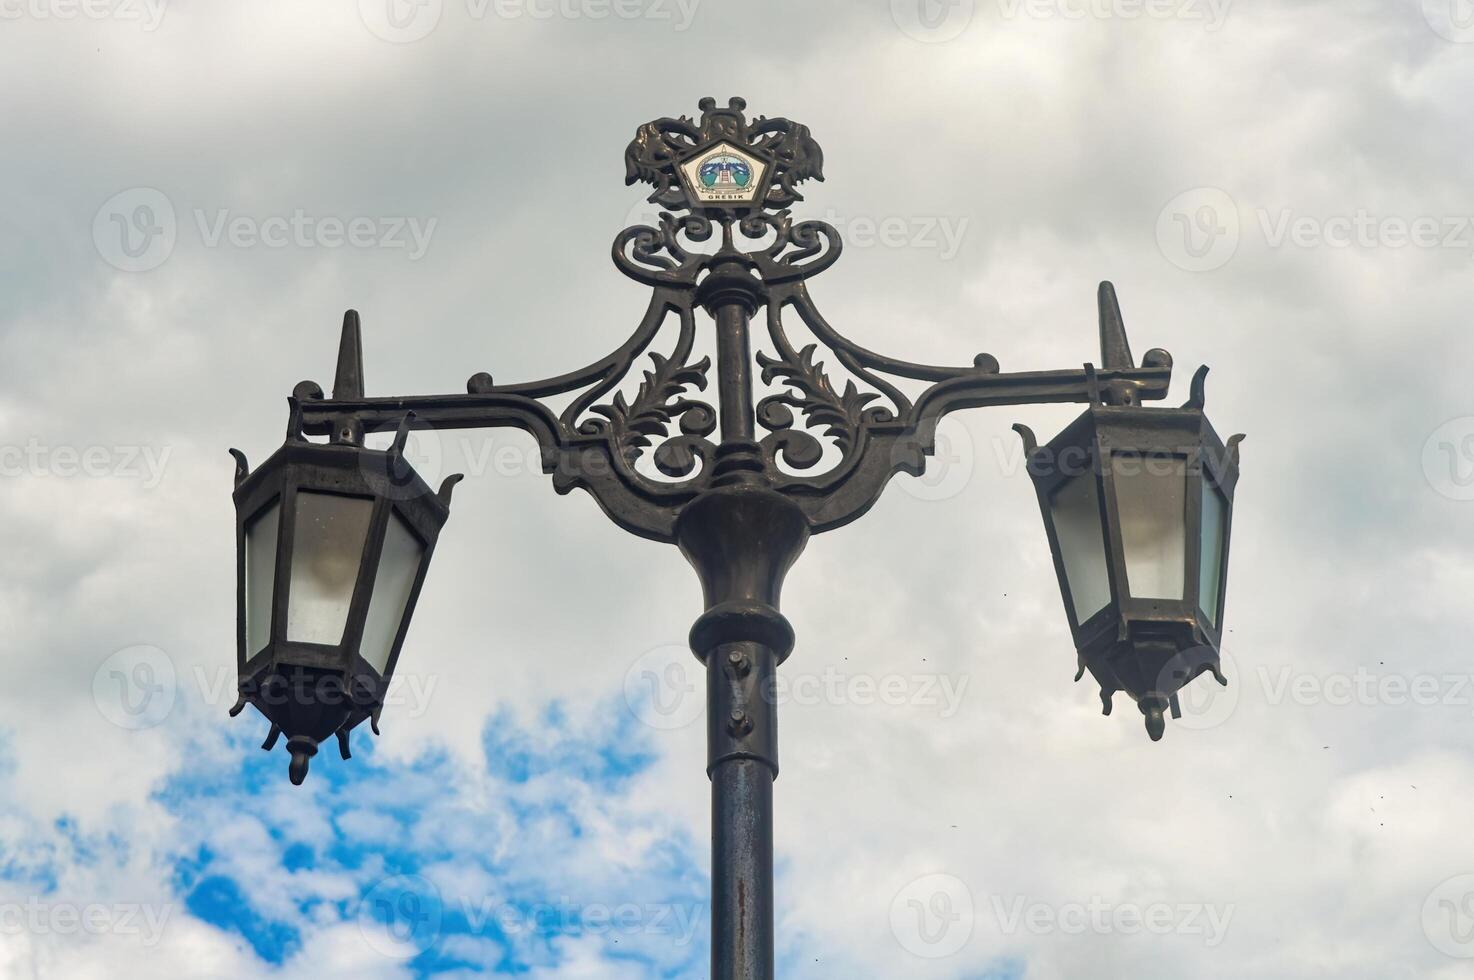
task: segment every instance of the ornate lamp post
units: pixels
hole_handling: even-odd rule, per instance
[[[296,780],[319,740],[348,728],[377,712],[448,504],[448,485],[436,496],[394,456],[363,449],[364,431],[404,426],[408,415],[433,428],[514,426],[532,433],[557,492],[586,489],[616,524],[641,537],[678,545],[702,580],[706,609],[690,631],[691,648],[707,670],[709,766],[713,803],[712,980],[766,980],[773,976],[772,791],[779,768],[772,680],[794,645],[793,630],[778,608],[783,579],[811,535],[846,525],[869,510],[895,472],[921,475],[941,416],[965,408],[1057,402],[1088,402],[1090,410],[1043,451],[1025,437],[1080,659],[1108,692],[1123,688],[1140,702],[1154,738],[1181,685],[1217,662],[1236,451],[1225,450],[1201,414],[1201,377],[1183,410],[1145,409],[1140,402],[1166,397],[1173,361],[1159,349],[1134,365],[1111,287],[1101,286],[1101,368],[1005,374],[987,353],[963,367],[933,366],[888,358],[848,341],[818,313],[805,283],[837,260],[842,244],[832,225],[791,218],[799,182],[822,178],[822,155],[806,127],[782,118],[747,120],[744,101],[702,99],[700,120],[665,118],[641,125],[626,152],[626,182],[653,184],[650,201],[666,209],[655,226],[632,226],[616,236],[611,255],[620,272],[652,289],[650,304],[632,336],[613,354],[581,370],[539,382],[499,385],[485,372],[471,376],[465,394],[365,397],[357,314],[345,318],[333,398],[311,381],[296,386],[288,444],[255,475],[237,471],[241,704],[255,703],[292,745]],[[691,357],[701,310],[715,322],[716,404],[701,400],[713,365]],[[349,688],[348,704],[324,711],[315,700],[324,673]],[[295,633],[294,592],[313,605],[310,643]],[[837,388],[814,352],[822,344],[853,379]],[[647,351],[651,362],[632,397],[616,391]],[[1137,479],[1126,463],[1159,458],[1167,476]],[[794,315],[815,341],[798,347],[789,335]],[[914,399],[901,392],[901,380],[928,383]],[[544,400],[570,393],[571,405],[555,413]],[[755,375],[777,392],[757,400]],[[301,434],[332,437],[328,446],[306,442]],[[671,341],[651,349],[672,320]],[[659,478],[637,467],[647,457]]]

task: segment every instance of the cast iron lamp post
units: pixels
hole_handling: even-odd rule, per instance
[[[498,386],[485,372],[470,377],[465,394],[365,397],[358,315],[345,316],[333,396],[308,381],[294,389],[286,444],[254,474],[237,452],[239,710],[254,703],[272,723],[267,749],[285,733],[299,783],[319,742],[336,733],[345,758],[351,728],[378,715],[449,501],[451,480],[435,495],[402,461],[407,420],[433,428],[514,426],[533,434],[557,492],[586,489],[615,523],[638,536],[678,546],[701,578],[706,608],[690,631],[691,648],[707,669],[708,769],[713,795],[712,980],[770,980],[774,972],[772,789],[778,770],[774,678],[795,644],[793,630],[778,608],[782,580],[811,535],[845,525],[868,511],[895,472],[921,475],[941,416],[966,407],[1087,402],[1088,411],[1043,450],[1022,430],[1083,672],[1093,671],[1109,712],[1111,692],[1123,689],[1137,701],[1156,739],[1183,683],[1217,667],[1238,439],[1224,447],[1202,415],[1202,371],[1182,409],[1144,408],[1169,392],[1172,358],[1159,349],[1134,364],[1112,287],[1100,289],[1101,368],[1005,374],[987,353],[960,368],[893,360],[850,342],[822,318],[805,282],[834,263],[842,245],[832,225],[790,217],[800,181],[823,178],[821,152],[805,127],[782,118],[746,120],[743,99],[722,108],[703,98],[700,120],[664,118],[642,125],[626,152],[627,183],[650,182],[659,224],[624,229],[612,245],[616,267],[653,291],[646,314],[622,348],[584,369],[542,381]],[[700,400],[712,363],[692,356],[700,310],[715,324],[716,405]],[[630,397],[617,390],[670,320],[676,328]],[[838,389],[814,353],[822,344],[851,377]],[[364,448],[364,432],[398,427],[388,452]],[[795,313],[815,342],[796,347],[784,314]],[[751,325],[760,313],[767,332],[754,355]],[[556,414],[544,400],[570,393],[572,404]],[[901,391],[902,380],[927,384],[914,399]],[[706,253],[688,247],[716,236],[720,246]],[[775,391],[757,400],[755,375]]]

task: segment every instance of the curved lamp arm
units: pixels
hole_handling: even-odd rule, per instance
[[[944,367],[891,359],[850,342],[823,319],[801,282],[774,294],[769,313],[769,337],[780,352],[769,370],[790,380],[807,373],[796,395],[778,395],[766,400],[770,421],[788,422],[794,408],[825,421],[842,452],[841,463],[819,476],[786,475],[774,485],[800,502],[817,532],[839,527],[863,515],[877,500],[895,473],[923,474],[926,457],[934,453],[936,424],[946,414],[963,409],[1040,403],[1093,402],[1133,404],[1167,397],[1174,360],[1166,350],[1151,349],[1138,366],[1133,360],[1113,285],[1103,281],[1098,290],[1101,368],[1088,364],[1077,370],[1003,373],[993,355],[979,353],[970,367]],[[838,393],[813,361],[812,348],[794,351],[781,320],[784,307],[791,307],[808,329],[828,346],[844,369],[885,397],[888,407],[870,406],[876,395],[859,392],[851,383]],[[773,455],[798,468],[817,462],[817,447],[809,445],[806,432],[793,437],[782,424],[766,441]],[[913,400],[886,377],[933,382]]]
[[[637,472],[633,464],[654,431],[679,415],[688,440],[680,445],[663,444],[657,462],[667,474],[682,475],[708,463],[712,446],[700,437],[714,429],[715,414],[707,404],[680,397],[688,387],[704,388],[706,363],[687,365],[696,327],[688,304],[675,290],[658,288],[634,333],[617,351],[582,369],[545,380],[498,386],[487,372],[470,377],[465,394],[370,398],[364,394],[360,316],[355,310],[345,313],[332,398],[325,398],[321,386],[311,381],[300,382],[293,391],[301,407],[303,433],[361,443],[365,432],[393,429],[412,412],[417,426],[432,429],[511,427],[530,433],[538,443],[543,471],[552,475],[559,494],[586,488],[615,523],[635,534],[660,541],[672,540],[675,518],[681,506],[701,491],[701,479],[666,483]],[[657,366],[632,402],[617,394],[609,405],[594,405],[626,377],[638,357],[647,350],[669,314],[680,318],[680,333],[671,356],[651,355]],[[541,400],[582,390],[578,397],[559,415]],[[589,412],[597,417],[579,422]]]

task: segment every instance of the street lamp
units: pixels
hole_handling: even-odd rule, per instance
[[[661,118],[640,126],[625,155],[627,182],[653,185],[648,200],[664,209],[654,223],[622,230],[611,254],[621,273],[652,290],[647,310],[623,347],[581,370],[537,382],[498,384],[485,372],[470,376],[465,394],[365,397],[357,315],[345,319],[333,398],[311,381],[295,387],[292,432],[278,457],[331,451],[346,462],[331,473],[372,472],[385,461],[362,447],[363,433],[416,423],[435,429],[512,426],[533,434],[556,491],[587,490],[615,524],[638,536],[678,546],[699,575],[707,607],[690,631],[691,648],[707,670],[708,774],[712,784],[712,980],[768,980],[774,975],[772,800],[777,764],[775,672],[794,647],[793,629],[778,609],[782,582],[810,536],[849,524],[871,508],[895,473],[922,475],[942,415],[974,407],[1076,402],[1092,408],[1051,447],[1076,448],[1093,460],[1171,454],[1165,479],[1113,469],[1079,483],[1056,482],[1031,452],[1067,606],[1084,661],[1108,689],[1125,689],[1144,704],[1151,728],[1182,683],[1161,666],[1197,668],[1185,637],[1218,645],[1234,462],[1202,420],[1200,378],[1188,408],[1142,412],[1139,403],[1167,397],[1172,358],[1156,349],[1135,365],[1109,285],[1103,286],[1100,369],[1005,373],[988,353],[956,368],[892,359],[852,343],[824,320],[805,283],[838,260],[842,241],[828,222],[793,219],[800,182],[822,179],[822,153],[806,127],[783,118],[746,119],[743,99],[722,106],[703,98],[700,118]],[[259,701],[257,677],[314,670],[370,681],[370,693],[345,712],[263,706],[276,730],[295,735],[299,750],[376,712],[446,508],[426,490],[389,504],[374,478],[335,492],[375,500],[350,602],[342,595],[352,567],[343,565],[331,624],[346,623],[339,645],[300,643],[292,634],[293,540],[270,526],[272,499],[283,500],[277,528],[298,527],[292,493],[328,489],[314,483],[328,457],[271,478],[237,472],[242,703]],[[383,670],[362,648],[389,507],[419,536],[424,550]],[[715,324],[715,404],[702,399],[714,365],[692,355],[701,311]],[[251,596],[271,595],[270,641],[255,653],[266,620]],[[631,395],[620,388],[647,354],[650,360]],[[1222,492],[1221,514],[1192,494]],[[820,347],[831,352],[836,370],[817,358]],[[306,442],[301,435],[331,437],[329,446]]]
[[[1176,409],[1143,407],[1129,388],[1102,385],[1091,367],[1091,407],[1043,448],[1027,425],[1014,426],[1023,438],[1079,660],[1077,682],[1088,669],[1100,684],[1104,714],[1111,714],[1113,692],[1124,689],[1138,704],[1152,740],[1162,738],[1167,711],[1179,718],[1178,691],[1200,674],[1209,671],[1220,684],[1228,684],[1218,665],[1233,498],[1238,475],[1238,434],[1224,444],[1203,415],[1205,366],[1193,377],[1189,402]],[[1130,363],[1113,287],[1103,283],[1099,297],[1105,363]],[[1121,346],[1112,351],[1110,337],[1119,337]]]
[[[379,714],[438,534],[447,517],[450,493],[459,476],[450,477],[434,495],[402,457],[412,414],[407,412],[387,452],[361,446],[362,431],[349,421],[329,444],[314,444],[301,436],[302,407],[293,397],[286,443],[252,474],[238,449],[234,500],[237,516],[238,700],[231,715],[253,703],[272,724],[264,748],[271,749],[282,734],[287,735],[291,782],[302,784],[319,743],[336,734],[343,759],[349,758],[349,732],[366,718],[377,735]],[[358,330],[351,320],[344,330]]]

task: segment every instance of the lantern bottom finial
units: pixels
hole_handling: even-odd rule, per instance
[[[1149,634],[1113,643],[1102,652],[1079,654],[1086,667],[1100,685],[1103,714],[1111,714],[1113,694],[1122,690],[1135,701],[1144,717],[1147,732],[1154,743],[1164,737],[1167,716],[1181,717],[1176,694],[1200,674],[1209,673],[1222,685],[1228,684],[1219,667],[1218,652],[1210,644],[1198,643],[1184,646],[1190,639],[1155,636]]]
[[[294,737],[288,740],[287,748],[291,755],[291,761],[289,769],[289,776],[293,785],[302,785],[308,773],[311,758],[317,754],[317,744],[315,740],[304,737]]]
[[[1170,702],[1167,698],[1159,696],[1145,696],[1139,702],[1139,707],[1145,718],[1146,729],[1152,741],[1160,741],[1164,736],[1166,724],[1165,717],[1167,711],[1170,707]]]

